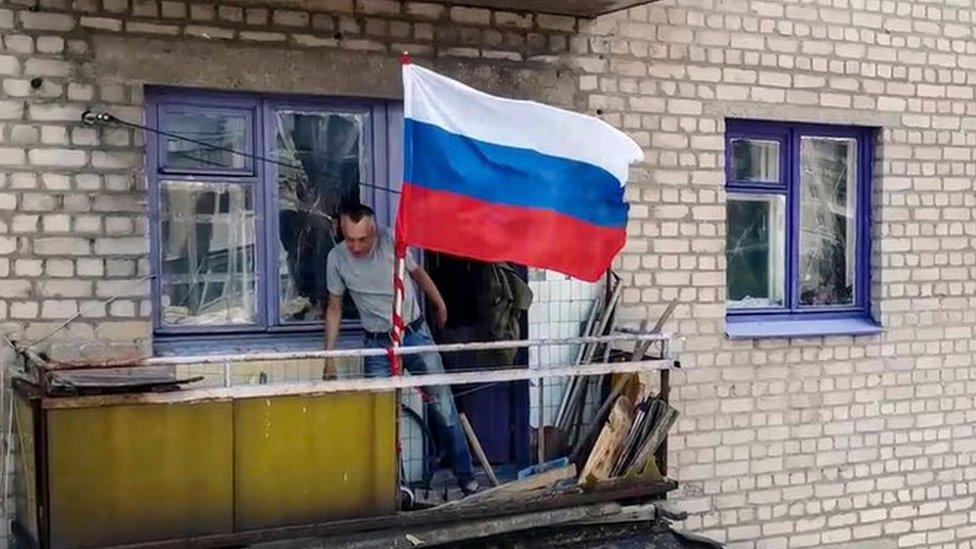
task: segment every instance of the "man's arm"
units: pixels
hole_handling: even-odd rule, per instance
[[[343,297],[330,294],[325,316],[325,350],[331,350],[335,348],[341,322],[342,308]]]
[[[424,268],[418,265],[410,273],[411,277],[420,287],[430,302],[435,316],[435,324],[439,329],[443,329],[447,320],[447,307],[436,285]]]
[[[324,346],[325,350],[334,350],[337,339],[341,322],[343,297],[330,294],[325,314],[325,321]],[[327,358],[324,365],[323,372],[323,379],[335,378],[337,374],[335,359]]]

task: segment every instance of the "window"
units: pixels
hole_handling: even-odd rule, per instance
[[[394,207],[390,191],[399,177],[390,149],[399,145],[400,106],[391,103],[215,93],[155,88],[147,92],[147,121],[161,132],[148,138],[148,157],[150,186],[154,329],[158,340],[200,339],[222,334],[229,339],[260,340],[262,336],[279,341],[306,335],[320,345],[327,254],[338,242],[332,225],[340,202],[353,196],[375,206],[380,222],[389,224]],[[344,316],[353,327],[356,309],[348,302]]]
[[[730,337],[792,337],[814,335],[878,333],[879,328],[870,318],[870,191],[873,131],[865,128],[732,120],[727,121],[726,152],[727,190],[726,266],[727,270],[727,330]]]

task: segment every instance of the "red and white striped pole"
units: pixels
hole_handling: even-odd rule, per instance
[[[402,345],[405,326],[402,315],[405,288],[404,284],[406,272],[406,246],[402,237],[403,232],[400,223],[401,218],[398,214],[395,226],[395,266],[393,276],[393,302],[391,344],[389,355],[392,376],[398,376],[400,372],[400,360],[395,350]],[[409,52],[403,52],[401,56],[401,65],[407,65],[411,62]]]
[[[402,315],[402,309],[404,298],[405,258],[405,247],[402,243],[400,237],[397,236],[395,246],[396,252],[395,256],[396,260],[393,278],[394,295],[390,352],[389,357],[391,368],[391,375],[396,376],[400,374],[399,357],[394,351],[402,345],[405,324]]]

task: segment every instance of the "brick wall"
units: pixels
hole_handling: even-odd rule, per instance
[[[116,127],[102,129],[83,126],[79,117],[86,109],[107,110],[127,120],[141,121],[144,83],[242,90],[396,97],[399,93],[398,53],[406,48],[421,60],[436,54],[440,69],[468,77],[484,87],[522,96],[543,96],[570,107],[575,102],[577,86],[571,72],[559,73],[546,55],[567,51],[573,19],[527,16],[469,8],[378,0],[319,1],[320,10],[312,12],[267,6],[125,0],[1,0],[0,19],[3,41],[0,62],[3,95],[0,105],[0,328],[13,337],[32,342],[45,337],[65,319],[80,312],[80,317],[52,339],[52,353],[91,356],[146,351],[151,333],[149,322],[146,203],[142,132]]]
[[[632,171],[630,240],[618,264],[629,286],[623,295],[629,317],[656,316],[668,299],[680,298],[675,322],[684,368],[673,377],[675,402],[683,414],[671,443],[672,474],[683,483],[676,498],[693,514],[685,525],[739,547],[965,547],[976,534],[976,448],[973,364],[976,321],[975,123],[976,44],[973,0],[667,0],[590,21],[385,0],[296,0],[277,4],[83,0],[0,1],[0,81],[0,330],[34,341],[79,309],[82,317],[53,339],[55,352],[98,354],[130,348],[143,352],[150,335],[146,294],[146,227],[141,135],[130,130],[84,128],[77,119],[85,108],[104,108],[131,120],[140,119],[143,83],[288,92],[396,96],[396,53],[408,48],[419,61],[486,89],[589,111],[626,130],[647,149],[647,162]],[[882,336],[731,342],[724,337],[725,307],[723,131],[726,117],[880,126],[874,184],[873,307],[885,330]]]
[[[738,547],[969,547],[976,534],[976,451],[973,353],[976,348],[976,198],[973,125],[976,48],[972,24],[976,14],[972,0],[919,2],[865,0],[819,1],[678,0],[580,24],[581,90],[588,94],[588,106],[647,145],[647,161],[630,190],[635,207],[628,248],[622,259],[631,286],[623,297],[635,314],[656,314],[663,299],[680,298],[678,330],[684,339],[683,370],[673,378],[682,418],[671,441],[673,473],[682,483],[680,499],[694,515],[685,524]],[[883,336],[729,342],[724,336],[724,119],[732,117],[881,126],[875,165],[872,296],[875,314],[885,327]]]

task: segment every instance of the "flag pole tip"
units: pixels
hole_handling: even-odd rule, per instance
[[[407,51],[403,51],[400,58],[403,65],[406,65],[411,64],[411,57],[409,52]]]

